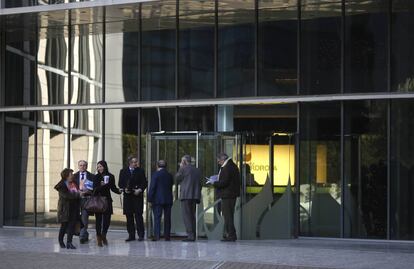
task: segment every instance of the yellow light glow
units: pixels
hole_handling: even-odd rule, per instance
[[[326,183],[327,181],[327,146],[325,145],[317,145],[316,151],[317,156],[316,161],[316,182],[319,183]]]
[[[295,158],[294,145],[274,145],[274,185],[283,186],[287,185],[290,173],[291,183],[293,186],[295,178],[294,173],[295,169],[294,162]],[[246,153],[250,155],[250,161],[245,162],[251,167],[251,172],[254,176],[255,181],[259,184],[264,184],[269,173],[269,146],[265,145],[246,145],[248,152]]]

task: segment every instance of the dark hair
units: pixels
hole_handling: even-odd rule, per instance
[[[99,164],[104,167],[104,169],[103,174],[107,174],[109,173],[108,168],[107,162],[103,160],[102,160],[98,162],[97,165]]]
[[[129,165],[133,159],[137,159],[137,157],[133,155],[131,155],[127,158],[128,164]]]
[[[157,161],[157,166],[160,168],[166,168],[167,166],[167,162],[164,160],[161,160]]]
[[[73,170],[69,168],[66,168],[62,170],[60,174],[61,175],[61,179],[67,179],[70,173],[73,173]]]

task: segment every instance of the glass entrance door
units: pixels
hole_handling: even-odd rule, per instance
[[[239,167],[242,162],[243,153],[242,138],[241,134],[225,133],[203,133],[195,131],[188,132],[160,132],[147,134],[147,153],[146,160],[148,160],[146,166],[147,176],[150,184],[152,174],[155,170],[156,161],[162,159],[166,160],[168,165],[167,169],[173,176],[178,170],[180,161],[182,156],[186,154],[190,155],[192,159],[192,164],[199,168],[202,174],[202,199],[197,208],[197,238],[220,239],[223,233],[223,226],[224,222],[221,215],[220,203],[215,194],[214,188],[205,184],[205,178],[218,173],[218,166],[216,161],[216,157],[219,152],[225,152],[231,157]],[[185,236],[186,234],[181,213],[181,208],[179,198],[179,186],[175,185],[173,191],[174,200],[172,210],[172,227],[171,232],[173,236]],[[153,224],[151,210],[147,210],[146,219],[148,235],[151,237]],[[240,206],[238,206],[238,210],[235,217],[236,226],[240,227]],[[147,205],[147,209],[151,205]]]
[[[295,134],[289,133],[275,133],[269,137],[268,145],[247,145],[248,152],[245,164],[244,177],[246,180],[244,183],[245,188],[242,209],[242,238],[251,240],[256,239],[271,239],[290,238],[294,236],[295,218],[295,199],[293,186],[295,185]]]

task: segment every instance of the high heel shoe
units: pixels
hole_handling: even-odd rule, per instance
[[[66,246],[68,250],[69,249],[76,249],[76,248],[71,242],[67,242]]]
[[[97,238],[97,243],[98,247],[103,247],[102,240],[102,236],[101,235],[97,235],[96,240]]]
[[[106,235],[102,235],[101,238],[102,236],[102,242],[104,245],[108,245],[108,241],[107,240]]]

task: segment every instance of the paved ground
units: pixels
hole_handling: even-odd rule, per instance
[[[60,249],[57,243],[57,230],[49,229],[39,229],[5,228],[0,230],[0,268],[69,268],[73,269],[80,268],[166,268],[170,269],[181,268],[206,268],[235,269],[253,268],[268,269],[272,268],[283,269],[332,268],[414,268],[414,243],[334,240],[303,239],[293,240],[258,241],[240,241],[236,243],[224,243],[216,241],[199,241],[195,243],[186,243],[179,241],[166,242],[162,241],[156,242],[149,241],[125,243],[126,233],[113,231],[108,235],[110,246],[102,248],[97,247],[94,239],[88,244],[80,246],[76,237],[74,242],[78,249],[74,250]]]

